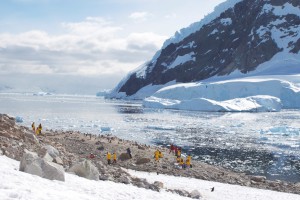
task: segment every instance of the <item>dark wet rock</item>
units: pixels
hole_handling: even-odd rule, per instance
[[[264,176],[251,176],[250,179],[255,182],[265,182],[266,181],[266,177]]]
[[[119,160],[124,161],[131,159],[129,155],[130,154],[125,153],[121,153],[123,154],[120,154],[119,158],[118,156]]]
[[[150,162],[151,160],[148,158],[139,158],[141,159],[137,159],[136,164],[139,165],[145,164]]]

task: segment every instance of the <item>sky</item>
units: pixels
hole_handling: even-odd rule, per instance
[[[200,21],[204,16],[213,11],[214,7],[226,0],[189,0],[185,1],[173,0],[66,0],[1,0],[0,5],[0,84],[9,86],[24,78],[22,86],[27,83],[28,87],[36,85],[55,82],[58,77],[63,77],[77,80],[88,80],[100,90],[113,88],[126,74],[152,58],[156,51],[160,49],[164,41],[174,35],[176,31],[188,26],[194,22]],[[38,76],[42,81],[34,79]]]

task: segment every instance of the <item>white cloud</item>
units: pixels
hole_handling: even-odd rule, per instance
[[[152,33],[131,33],[125,37],[121,35],[123,32],[123,28],[119,26],[115,26],[110,22],[102,18],[87,17],[83,22],[63,23],[64,33],[59,35],[55,35],[39,30],[33,30],[18,34],[0,33],[0,73],[4,74],[11,73],[32,73],[55,74],[81,74],[85,75],[125,73],[135,68],[152,57],[156,51],[160,48],[166,37]]]
[[[135,12],[131,14],[130,14],[129,18],[134,19],[132,20],[139,21],[137,22],[148,20],[146,19],[152,15],[147,12]]]
[[[165,18],[169,19],[173,19],[177,18],[177,15],[174,13],[169,14],[165,15]]]

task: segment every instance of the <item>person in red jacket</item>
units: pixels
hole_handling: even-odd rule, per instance
[[[175,148],[176,147],[172,144],[171,143],[169,155],[171,152],[174,154]]]

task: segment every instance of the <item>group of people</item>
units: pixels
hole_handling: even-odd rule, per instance
[[[190,168],[192,167],[191,162],[191,155],[188,155],[184,162],[184,158],[182,156],[182,148],[171,144],[169,154],[172,153],[176,158],[176,162],[179,163],[175,166],[178,166],[183,169]],[[157,149],[154,153],[154,158],[156,162],[159,162],[159,159],[164,157],[161,151]]]
[[[112,155],[108,150],[106,154],[107,163],[108,165],[112,164],[116,164],[117,162],[117,156],[116,151],[115,153],[114,151]],[[129,158],[132,158],[131,152],[130,148],[127,148],[126,150]],[[93,153],[90,153],[89,157],[88,155],[88,158],[93,159],[96,157]]]
[[[181,155],[182,151],[182,148],[180,147],[174,146],[176,145],[171,144],[170,147],[170,149],[169,153],[171,153],[175,155],[176,156],[176,160],[179,165],[182,169],[190,168],[192,167],[191,162],[191,155],[189,155],[187,156],[185,162]]]
[[[115,151],[111,156],[111,153],[109,152],[107,152],[107,156],[106,154],[108,165],[112,164],[111,163],[111,157],[113,157],[113,164],[117,163],[117,157]]]
[[[38,127],[35,127],[35,122],[33,122],[31,126],[32,126],[32,129],[35,134],[38,135],[42,133],[42,127],[41,122]]]

